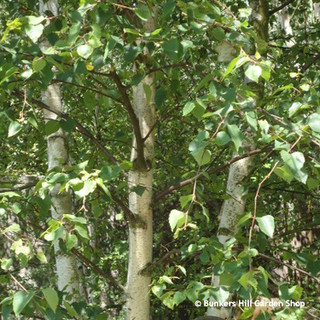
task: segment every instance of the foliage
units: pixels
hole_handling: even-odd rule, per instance
[[[204,313],[204,309],[193,307],[196,300],[214,299],[223,302],[230,292],[238,299],[276,296],[284,300],[305,301],[308,307],[280,310],[276,319],[306,319],[306,311],[313,313],[319,306],[318,297],[320,265],[319,254],[319,193],[320,95],[318,73],[318,39],[319,17],[312,17],[308,1],[294,1],[288,6],[296,44],[288,49],[275,15],[270,15],[270,39],[268,43],[259,42],[249,21],[250,12],[245,1],[149,1],[141,6],[129,1],[60,1],[60,15],[39,16],[35,0],[20,0],[1,3],[4,14],[1,18],[0,69],[0,125],[2,160],[0,165],[1,185],[0,212],[2,237],[0,287],[3,320],[20,316],[50,319],[91,319],[122,318],[123,299],[121,290],[108,280],[111,274],[122,284],[126,282],[128,214],[125,209],[128,195],[127,174],[133,165],[129,160],[133,133],[130,118],[124,106],[126,97],[131,99],[132,90],[148,73],[155,73],[157,121],[154,130],[156,134],[156,151],[154,167],[154,261],[152,265],[151,304],[153,319],[191,318]],[[257,148],[251,173],[242,184],[247,202],[246,212],[238,221],[238,234],[223,245],[217,240],[218,214],[224,200],[228,199],[225,188],[230,160],[234,152],[244,157],[243,144],[248,127],[253,133]],[[66,254],[73,254],[79,259],[86,295],[83,302],[74,302],[55,287],[53,246],[56,242]],[[67,132],[72,162],[62,170],[55,168],[48,172],[45,137],[61,128]],[[41,93],[50,83],[59,83],[62,89],[65,111],[57,121],[44,122]],[[49,191],[57,184],[74,195],[74,210],[58,221],[51,218]],[[140,25],[147,19],[152,5],[158,6],[158,28],[149,34]],[[265,85],[264,97],[255,105],[256,91],[253,83]],[[36,175],[38,179],[27,185],[19,182],[20,176]],[[222,280],[223,286],[215,289],[211,284],[212,272]],[[242,318],[249,318],[254,310],[245,308]],[[131,191],[141,195],[145,191],[142,185]],[[288,268],[283,279],[275,272],[284,268]],[[253,220],[255,225],[251,239],[248,233]],[[50,46],[44,50],[40,44],[46,40]],[[269,176],[257,194],[259,183]],[[145,95],[150,98],[150,88],[145,86]],[[254,197],[258,202],[255,216]],[[145,46],[150,52],[145,56]]]

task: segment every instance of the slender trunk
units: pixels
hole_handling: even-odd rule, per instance
[[[152,132],[144,143],[143,149],[146,167],[135,166],[137,155],[137,142],[134,138],[131,160],[134,163],[133,170],[129,172],[128,182],[129,190],[138,186],[146,188],[141,196],[134,192],[129,192],[129,208],[139,219],[143,221],[143,225],[139,224],[130,223],[129,232],[129,261],[127,281],[127,293],[126,316],[126,320],[149,320],[150,316],[150,308],[149,287],[151,280],[151,275],[141,272],[152,260],[152,245],[153,241],[152,220],[152,191],[153,171],[152,166],[154,155],[154,135]],[[155,90],[154,79],[153,75],[147,75],[137,86],[133,88],[133,109],[139,121],[141,136],[145,137],[153,127],[155,119],[155,106],[154,108]],[[156,18],[150,16],[148,20],[144,25],[147,32],[152,32],[155,28]],[[145,86],[150,87],[151,93],[150,99],[148,100],[145,93]],[[148,54],[147,48],[144,54]]]
[[[245,206],[245,201],[243,197],[245,194],[242,187],[243,180],[248,176],[253,161],[253,157],[248,157],[234,163],[230,166],[226,191],[230,198],[224,201],[220,214],[220,219],[218,231],[218,239],[223,244],[236,234],[237,230],[237,223],[240,215],[244,214]],[[258,38],[264,41],[267,41],[268,35],[268,4],[267,0],[250,0],[249,2],[252,9],[251,20]],[[210,316],[215,316],[224,319],[231,319],[232,309],[225,307],[220,308],[208,308],[207,315]],[[246,133],[246,138],[242,145],[243,151],[247,152],[255,149],[254,135],[249,128]],[[248,83],[252,90],[256,95],[256,104],[263,96],[263,83],[261,82],[258,84],[252,83]],[[220,283],[220,277],[215,275],[213,283],[214,287],[219,287]],[[263,57],[267,52],[260,52]],[[233,157],[239,154],[234,153]]]
[[[54,246],[58,287],[59,290],[64,290],[68,293],[73,294],[73,297],[79,296],[79,278],[77,270],[76,261],[72,256],[67,255],[60,250],[58,241]],[[65,133],[61,128],[59,130],[47,136],[48,158],[48,171],[55,167],[61,167],[69,163],[68,140]],[[72,201],[70,193],[65,191],[59,193],[60,185],[56,185],[54,189],[50,193],[52,204],[51,210],[52,218],[56,220],[60,220],[64,214],[70,214],[72,211]],[[53,84],[48,86],[46,90],[42,92],[42,102],[49,106],[53,109],[59,111],[63,111],[60,88],[59,84]],[[44,14],[47,10],[51,11],[54,15],[58,15],[58,0],[50,0],[46,2],[40,0],[40,14]],[[44,115],[46,121],[57,120],[57,115],[49,111],[45,110]],[[41,43],[42,49],[44,49],[50,45],[45,42]]]
[[[287,6],[285,8],[280,11],[279,10],[278,17],[280,24],[281,27],[284,32],[286,39],[285,43],[287,47],[292,47],[295,43],[295,42],[292,37],[293,37],[293,31],[290,22],[290,17]]]

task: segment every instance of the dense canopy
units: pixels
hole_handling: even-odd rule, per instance
[[[1,319],[194,319],[207,313],[207,302],[235,302],[234,308],[209,308],[208,315],[236,319],[272,319],[300,320],[320,318],[319,284],[320,266],[319,248],[320,196],[320,125],[319,52],[320,2],[305,0],[274,1],[260,0],[237,1],[181,0],[158,1],[60,0],[9,0],[0,2],[0,143],[2,154],[0,165],[0,285]],[[261,299],[293,303],[264,312],[255,306],[239,306],[238,301]]]

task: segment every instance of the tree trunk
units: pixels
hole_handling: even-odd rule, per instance
[[[146,266],[152,262],[152,245],[153,241],[152,220],[152,193],[153,171],[152,167],[154,155],[154,135],[152,132],[145,141],[143,147],[143,152],[145,161],[145,165],[138,164],[137,157],[138,142],[135,136],[131,157],[133,168],[129,173],[128,181],[129,189],[129,207],[132,213],[137,217],[137,221],[143,221],[140,223],[130,222],[129,231],[129,261],[127,281],[127,293],[126,316],[126,320],[149,320],[150,316],[150,302],[149,293],[150,289],[151,275],[141,272]],[[143,79],[137,86],[133,88],[133,109],[139,121],[141,136],[145,137],[153,127],[155,119],[155,109],[154,105],[155,93],[154,77],[150,74]],[[152,32],[155,28],[156,20],[154,11],[154,17],[149,16],[149,18],[144,25],[147,32]],[[141,196],[130,190],[135,187],[141,187],[145,188]],[[145,91],[145,86],[149,87],[151,91],[151,95],[148,102]],[[147,48],[144,54],[148,54]]]
[[[253,159],[253,157],[248,157],[234,163],[230,166],[226,191],[230,198],[224,201],[220,214],[220,220],[218,230],[218,239],[223,244],[236,234],[237,230],[237,224],[240,216],[244,214],[245,206],[244,194],[242,187],[243,180],[248,176]],[[268,4],[267,0],[250,0],[249,2],[252,9],[251,20],[258,38],[267,42],[268,34]],[[223,307],[219,308],[208,308],[207,315],[212,316],[219,317],[223,319],[231,319],[232,313],[232,309],[227,307]],[[249,128],[246,133],[246,138],[242,144],[243,152],[248,152],[255,149],[254,139],[254,135]],[[247,83],[256,94],[256,104],[263,96],[263,83],[261,81],[259,84],[251,83]],[[220,277],[215,275],[213,283],[214,287],[219,287],[220,283]],[[263,57],[267,52],[260,52]],[[234,153],[233,157],[238,156],[238,154]]]
[[[79,278],[77,270],[76,261],[74,257],[65,254],[60,250],[58,241],[54,245],[57,277],[58,281],[57,285],[59,290],[64,290],[68,293],[72,294],[74,300],[76,300],[74,297],[79,297]],[[68,140],[64,131],[60,128],[59,130],[47,136],[48,158],[48,171],[55,167],[59,167],[60,168],[69,163]],[[60,186],[58,183],[50,193],[52,204],[51,210],[52,218],[56,220],[60,220],[64,214],[68,214],[72,213],[72,203],[70,193],[65,191],[59,192]],[[53,84],[48,86],[46,90],[42,92],[42,102],[49,106],[51,108],[58,111],[63,111],[60,88],[59,84]],[[44,15],[45,11],[50,10],[54,15],[58,15],[58,0],[50,0],[46,2],[40,0],[40,14]],[[44,115],[46,121],[57,120],[57,115],[49,111],[45,110]],[[41,49],[45,49],[50,45],[46,42],[42,42]]]
[[[287,6],[285,8],[281,10],[278,14],[278,17],[281,27],[283,30],[286,37],[286,39],[285,43],[287,47],[292,47],[295,43],[295,41],[290,37],[293,37],[293,31],[290,22],[290,17]]]

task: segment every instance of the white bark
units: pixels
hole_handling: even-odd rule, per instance
[[[141,197],[136,192],[130,192],[129,197],[129,207],[132,213],[140,217],[144,222],[144,227],[130,223],[129,236],[129,261],[127,281],[127,293],[126,316],[127,320],[150,320],[150,300],[149,296],[151,276],[147,274],[140,274],[144,267],[152,262],[152,245],[153,241],[152,220],[152,187],[153,175],[152,164],[154,156],[154,134],[152,133],[145,142],[144,147],[144,156],[149,167],[141,170],[137,168],[130,171],[128,181],[129,189],[135,186],[141,186],[146,188]],[[153,126],[155,119],[155,109],[154,105],[155,91],[154,79],[153,75],[147,75],[133,90],[133,109],[139,121],[140,129],[142,137],[146,136]],[[144,25],[147,32],[151,32],[155,29],[156,17],[150,17]],[[136,142],[134,140],[131,158],[132,163],[137,158],[136,149]],[[149,102],[147,99],[144,88],[145,84],[149,86],[151,90],[151,97]],[[147,49],[144,54],[148,54]]]
[[[245,201],[242,197],[247,193],[242,190],[243,183],[242,185],[243,180],[247,177],[254,157],[252,156],[240,160],[231,164],[229,171],[226,192],[231,198],[224,201],[220,214],[220,219],[218,231],[218,239],[224,245],[230,238],[236,234],[237,230],[237,223],[240,215],[244,214],[245,206]],[[212,307],[207,309],[207,315],[219,317],[222,319],[231,319],[232,309],[227,307],[215,308]],[[255,145],[252,139],[253,138],[251,132],[247,132],[248,141],[244,142],[243,145],[244,152],[248,152],[255,149]],[[215,275],[214,276],[213,287],[219,287],[220,283],[220,277]],[[234,152],[234,156],[238,156],[238,154]],[[211,297],[210,301],[214,301]]]
[[[55,254],[58,289],[72,294],[74,299],[79,295],[79,280],[75,258],[62,253],[59,247],[59,243],[57,241],[54,246]],[[48,157],[48,171],[55,167],[61,167],[68,164],[69,160],[68,145],[66,134],[61,128],[47,137]],[[60,185],[57,185],[50,193],[52,204],[51,210],[52,218],[56,220],[60,220],[64,214],[72,214],[72,205],[70,193],[64,191],[59,193]],[[46,90],[42,92],[42,102],[44,103],[53,109],[61,112],[63,111],[60,88],[59,84],[53,84],[48,86]],[[49,9],[54,15],[58,14],[58,0],[50,0],[46,2],[40,1],[40,14],[44,14]],[[49,111],[45,110],[44,115],[46,121],[57,119],[57,115]],[[43,49],[49,46],[44,41],[41,45]]]
[[[226,192],[231,198],[224,201],[220,214],[220,219],[218,231],[218,238],[221,243],[224,244],[237,233],[237,223],[239,219],[239,216],[243,215],[245,210],[245,201],[242,197],[246,194],[243,190],[243,180],[248,176],[253,159],[253,157],[248,157],[234,163],[230,166]],[[265,0],[251,0],[249,2],[252,9],[251,20],[258,38],[267,42],[268,34],[268,2]],[[231,319],[232,313],[232,308],[222,307],[220,308],[208,308],[207,315],[219,317],[222,319]],[[255,149],[254,135],[249,128],[246,133],[246,140],[243,141],[242,146],[244,153]],[[263,82],[258,84],[250,83],[248,84],[256,94],[256,101],[259,101],[263,96]],[[213,287],[220,287],[220,277],[214,275]],[[259,52],[264,56],[267,52]],[[233,156],[237,156],[236,152]]]
[[[292,39],[293,33],[293,31],[290,22],[290,16],[288,12],[288,10],[285,6],[285,8],[280,11],[279,10],[278,16],[281,28],[282,28],[287,39],[285,42],[285,43],[287,47],[291,47],[295,45],[295,42],[293,38]],[[291,36],[291,39],[288,38],[290,38]]]

